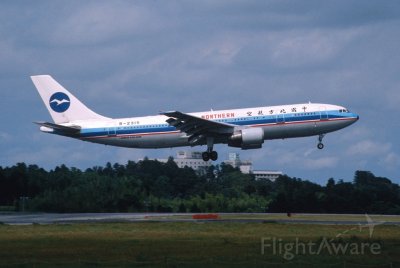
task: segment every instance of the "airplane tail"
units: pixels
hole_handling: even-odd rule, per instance
[[[35,76],[30,76],[51,116],[56,124],[65,123],[78,120],[87,120],[110,119],[94,112],[87,107],[81,102],[73,95],[56,81],[49,75],[39,75]]]

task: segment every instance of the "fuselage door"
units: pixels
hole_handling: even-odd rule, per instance
[[[326,109],[326,107],[325,106],[321,106],[319,107],[320,113],[320,119],[323,120],[328,120],[328,115]]]
[[[116,127],[113,125],[111,125],[111,126],[107,128],[108,132],[108,136],[116,136]]]

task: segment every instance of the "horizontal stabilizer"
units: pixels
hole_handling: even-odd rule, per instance
[[[65,126],[53,123],[47,122],[34,122],[34,123],[39,125],[42,126],[68,134],[75,134],[80,132],[81,128],[82,127],[76,126]]]

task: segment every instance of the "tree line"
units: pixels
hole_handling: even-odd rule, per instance
[[[130,161],[125,165],[108,163],[103,167],[97,166],[83,170],[62,165],[48,171],[35,165],[20,163],[10,167],[0,167],[0,208],[49,212],[275,212],[294,213],[298,212],[317,213],[361,213],[400,214],[400,187],[386,178],[378,177],[368,171],[356,171],[352,183],[330,178],[324,186],[305,180],[284,175],[273,181],[266,179],[255,179],[251,174],[243,174],[232,166],[223,164],[209,167],[203,174],[197,174],[191,167],[179,168],[171,157],[166,163],[146,159],[138,162]]]

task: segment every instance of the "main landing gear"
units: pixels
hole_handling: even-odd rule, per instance
[[[204,161],[209,161],[210,159],[214,161],[216,161],[218,158],[218,153],[215,151],[206,151],[202,153],[202,157]]]
[[[324,144],[322,143],[323,137],[326,135],[324,134],[320,134],[318,139],[319,143],[317,145],[318,150],[319,149],[323,149],[324,148]]]
[[[204,161],[209,161],[211,159],[212,161],[216,161],[218,158],[218,153],[215,151],[213,151],[214,138],[212,137],[208,137],[207,140],[207,151],[206,151],[202,153],[202,157]]]

